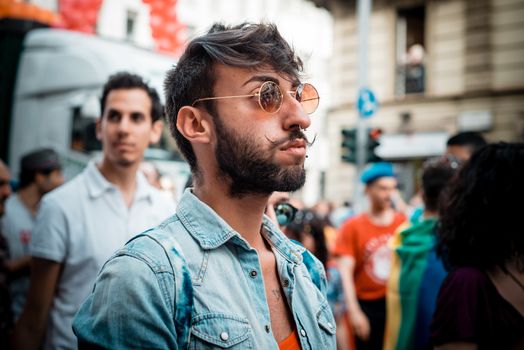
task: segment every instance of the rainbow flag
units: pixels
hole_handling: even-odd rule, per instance
[[[435,243],[436,239],[435,230],[437,218],[428,218],[407,228],[396,232],[390,241],[390,245],[393,251],[392,268],[387,288],[387,317],[384,350],[402,350],[427,349],[429,342],[429,328],[435,307],[437,295],[441,285],[447,273],[435,252]]]

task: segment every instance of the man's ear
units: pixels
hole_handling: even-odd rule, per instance
[[[205,144],[210,142],[212,138],[213,127],[212,126],[212,120],[208,114],[197,108],[189,106],[184,106],[179,110],[177,118],[177,128],[184,137],[191,142]]]
[[[34,182],[38,185],[39,185],[44,182],[45,182],[47,178],[43,173],[37,172],[35,173]]]
[[[97,140],[101,141],[102,139],[102,131],[101,129],[102,117],[98,117],[96,121],[96,136]]]
[[[150,141],[149,139],[150,144],[156,144],[160,140],[162,133],[163,126],[164,124],[162,120],[155,120],[157,121],[153,122],[152,129],[150,135]]]

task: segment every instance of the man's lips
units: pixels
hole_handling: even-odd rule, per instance
[[[135,146],[131,143],[122,142],[118,142],[114,144],[115,147],[119,149],[131,149]]]
[[[301,140],[297,140],[291,141],[287,143],[282,147],[279,149],[282,151],[293,154],[299,156],[305,156],[306,152],[306,144],[305,140],[299,139]]]
[[[281,147],[281,150],[287,150],[293,148],[306,148],[306,144],[305,140],[299,139],[297,140],[291,141],[283,145],[285,146]]]

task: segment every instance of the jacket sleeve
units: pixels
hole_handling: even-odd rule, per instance
[[[173,313],[174,289],[174,277],[170,269],[159,266],[153,266],[145,259],[138,255],[130,253],[117,254],[107,262],[98,276],[93,292],[85,301],[77,313],[73,323],[73,330],[77,337],[80,349],[98,349],[102,348],[111,349],[177,349],[177,333],[175,329]]]

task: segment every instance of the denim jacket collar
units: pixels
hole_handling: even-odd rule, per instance
[[[232,228],[205,203],[195,196],[188,188],[184,193],[180,202],[177,208],[177,214],[180,220],[192,236],[198,243],[202,249],[215,249],[221,246],[234,237],[242,241],[247,249],[251,249],[250,245],[243,239],[241,235]],[[302,260],[303,247],[291,243],[268,217],[264,215],[263,220],[263,233],[265,237],[270,243],[274,247],[289,261],[296,264],[300,264]]]
[[[302,254],[306,249],[302,246],[297,244],[291,244],[290,240],[286,238],[284,234],[280,230],[265,214],[263,220],[263,225],[264,229],[262,231],[264,235],[269,242],[274,247],[288,260],[293,263],[300,264],[302,263]]]

